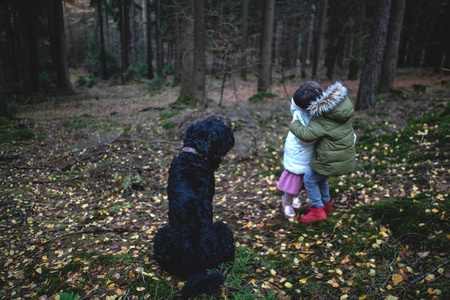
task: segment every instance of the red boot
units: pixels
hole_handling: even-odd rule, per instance
[[[303,216],[299,219],[300,223],[304,223],[302,224],[313,222],[319,220],[327,220],[327,217],[324,208],[319,208],[311,207],[311,209],[309,213]]]
[[[333,210],[333,208],[331,204],[331,200],[330,198],[329,202],[325,203],[324,208],[325,212],[327,213],[325,214],[330,214]]]

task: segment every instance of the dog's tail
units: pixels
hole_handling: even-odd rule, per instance
[[[210,273],[202,273],[193,275],[189,277],[185,285],[182,290],[182,295],[183,299],[187,299],[191,297],[193,298],[196,296],[204,293],[209,294],[216,292],[220,287],[223,283],[225,279],[221,273],[215,271]]]

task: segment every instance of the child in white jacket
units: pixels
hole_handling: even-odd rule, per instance
[[[298,196],[301,190],[304,189],[303,180],[303,176],[310,167],[310,163],[315,153],[315,142],[311,143],[304,142],[297,138],[293,133],[289,131],[285,140],[283,163],[285,169],[280,178],[277,188],[285,193],[282,197],[282,209],[286,218],[295,217],[295,209],[300,208],[301,204],[300,200]],[[293,118],[298,120],[306,127],[311,118],[308,111],[311,102],[322,96],[322,88],[317,82],[309,81],[301,85],[299,89],[295,92],[291,102],[290,108]]]

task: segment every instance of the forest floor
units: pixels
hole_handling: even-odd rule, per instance
[[[166,82],[156,88],[149,83],[121,85],[111,82],[77,90],[75,94],[55,97],[37,105],[12,104],[18,112],[12,123],[3,119],[0,128],[0,195],[2,210],[0,217],[0,299],[76,299],[77,295],[85,299],[177,299],[184,281],[161,271],[152,257],[152,240],[157,230],[167,222],[167,197],[165,192],[168,166],[180,150],[183,134],[189,125],[210,116],[219,117],[234,128],[236,144],[216,174],[215,219],[225,221],[235,234],[237,257],[234,264],[225,264],[221,269],[227,278],[222,290],[215,296],[201,296],[200,299],[418,299],[447,299],[450,295],[449,156],[449,119],[450,77],[431,75],[413,70],[400,70],[392,93],[380,95],[376,108],[356,112],[354,127],[357,134],[357,170],[349,175],[331,178],[330,184],[335,212],[325,221],[307,225],[299,224],[297,218],[283,219],[279,209],[281,193],[275,187],[283,168],[282,162],[284,141],[291,119],[289,111],[290,98],[300,83],[294,82],[273,85],[272,92],[278,96],[248,102],[256,92],[256,81],[228,80],[221,97],[221,80],[208,81],[208,108],[191,107],[175,102],[179,89]],[[344,81],[352,100],[356,99],[359,81]],[[304,207],[308,207],[307,196],[303,194]]]

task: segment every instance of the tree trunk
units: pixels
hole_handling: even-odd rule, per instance
[[[22,8],[23,10],[22,15],[25,29],[25,33],[24,38],[26,39],[25,44],[28,43],[28,47],[26,47],[26,53],[25,62],[28,58],[28,66],[24,65],[28,69],[25,73],[28,75],[26,79],[27,83],[27,92],[39,92],[39,76],[38,63],[39,59],[35,28],[36,23],[35,16],[33,12],[33,5]],[[54,5],[51,6],[54,7]]]
[[[206,108],[205,86],[206,62],[205,47],[205,21],[204,4],[204,0],[195,0],[194,13],[194,56],[193,75],[194,79],[193,88],[193,97],[192,97],[195,102],[197,100]]]
[[[263,21],[260,42],[259,69],[258,87],[257,88],[258,92],[264,92],[270,90],[271,80],[271,73],[272,53],[273,31],[274,18],[275,4],[275,0],[265,0],[263,8]]]
[[[374,16],[373,30],[368,47],[368,52],[365,58],[365,61],[361,76],[360,84],[356,104],[356,109],[360,110],[375,106],[378,83],[379,83],[380,73],[384,50],[386,42],[386,38],[390,12],[391,0],[378,0],[376,10]]]
[[[385,92],[389,90],[394,87],[395,70],[396,70],[398,55],[398,51],[405,7],[406,0],[392,0],[392,5],[390,18],[388,27],[388,31],[385,50],[381,69],[380,80],[378,88],[379,92]]]
[[[103,23],[102,0],[97,0],[96,3],[97,14],[98,16],[99,30],[98,35],[99,33],[99,37],[100,45],[99,43],[100,49],[101,70],[102,75],[102,79],[105,80],[108,78],[107,70],[107,66],[105,49],[104,32],[103,27]]]
[[[4,74],[4,72],[2,62],[2,57],[0,57],[0,116],[4,116],[5,117],[10,118],[10,112],[8,102],[7,92],[5,79]]]
[[[317,82],[321,82],[322,65],[322,61],[324,45],[324,39],[326,27],[328,0],[319,0],[318,7],[318,19],[317,32],[315,40],[316,42],[315,50],[315,54],[313,60],[313,67],[312,76]]]
[[[54,63],[56,67],[57,78],[56,79],[56,84],[59,89],[72,90],[68,69],[67,58],[66,44],[65,37],[63,11],[62,4],[62,0],[52,0],[52,9],[54,18],[55,26],[55,36],[54,45],[50,45],[55,48],[56,60]]]
[[[119,24],[121,40],[121,53],[122,69],[122,73],[124,73],[128,70],[130,61],[129,56],[129,44],[130,46],[129,39],[130,32],[129,21],[129,15],[128,0],[122,0],[119,6]],[[122,74],[122,81],[124,84],[124,79]]]
[[[292,69],[296,67],[297,55],[299,31],[298,21],[299,19],[297,10],[292,8],[296,6],[295,5],[292,0],[287,0],[286,5],[292,9],[284,15],[282,31],[281,46],[280,53],[281,63],[283,68],[288,70]]]
[[[329,24],[328,44],[326,53],[325,57],[325,61],[326,75],[328,80],[332,80],[335,70],[336,59],[338,50],[337,45],[342,37],[344,30],[340,21],[342,13],[338,10],[342,5],[342,3],[334,1],[331,1],[330,5]]]
[[[130,15],[131,13],[130,24],[130,51],[132,59],[131,60],[133,65],[136,65],[138,60],[137,53],[136,37],[136,33],[135,18],[136,18],[135,9],[136,9],[134,0],[132,0],[131,3],[131,8]]]
[[[248,24],[248,16],[249,0],[244,0],[243,3],[243,10],[242,29],[241,50],[241,59],[240,63],[241,73],[240,75],[242,80],[246,80],[247,74],[247,65],[246,56],[247,46]]]
[[[194,17],[193,13],[194,9],[194,0],[187,0],[183,2],[184,6],[183,7],[184,11],[182,19],[182,62],[180,96],[181,99],[185,99],[187,97],[192,97],[193,75],[194,45]]]
[[[349,66],[349,71],[347,79],[354,80],[358,79],[360,70],[361,62],[361,56],[363,41],[363,17],[366,13],[366,6],[365,1],[361,1],[356,7],[354,15],[354,27],[353,25],[354,33],[354,37],[353,44]]]
[[[152,0],[145,0],[147,1],[146,10],[146,16],[147,14],[146,20],[147,24],[146,22],[147,29],[146,27],[147,39],[147,78],[151,80],[152,79],[154,78],[153,61],[152,37],[151,14],[151,4]]]
[[[155,30],[156,48],[156,61],[157,73],[159,77],[162,77],[163,69],[163,51],[162,42],[161,21],[161,0],[155,0],[155,16],[156,26]]]
[[[179,84],[179,83],[181,79],[181,48],[180,27],[180,5],[178,1],[179,0],[174,0],[174,13],[175,17],[174,24],[175,46],[174,53],[174,84]]]
[[[310,63],[310,59],[312,40],[312,30],[314,22],[314,14],[312,11],[312,4],[310,0],[304,2],[303,10],[303,14],[301,18],[301,27],[306,29],[302,31],[301,48],[301,54],[300,58],[301,62],[301,77],[306,78],[307,67]]]

